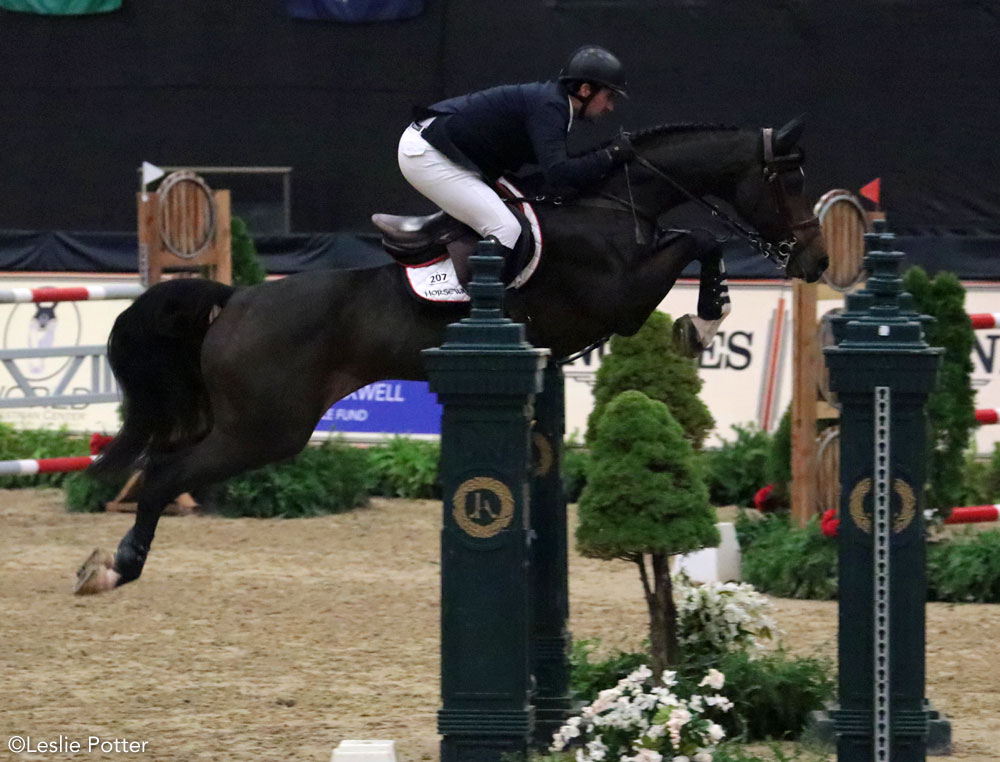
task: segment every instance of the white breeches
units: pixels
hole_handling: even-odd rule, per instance
[[[458,165],[426,141],[412,125],[403,132],[398,149],[398,162],[402,174],[413,187],[451,216],[469,226],[483,237],[494,236],[505,247],[513,249],[522,230],[519,221],[494,191],[475,173]]]

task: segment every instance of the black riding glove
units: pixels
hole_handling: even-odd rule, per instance
[[[635,156],[635,150],[632,144],[630,137],[627,133],[621,133],[608,145],[607,150],[614,164],[619,165],[629,162]]]

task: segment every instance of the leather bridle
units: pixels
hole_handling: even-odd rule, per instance
[[[788,193],[782,178],[785,173],[791,171],[802,172],[802,155],[774,156],[773,133],[772,128],[764,128],[762,132],[764,160],[763,178],[771,190],[776,210],[789,237],[775,243],[767,240],[758,232],[747,227],[710,202],[690,192],[662,170],[636,151],[633,161],[663,180],[687,198],[709,212],[746,241],[760,254],[774,263],[782,270],[786,269],[790,255],[801,242],[796,235],[795,231],[820,227],[819,218],[814,215],[803,220],[794,221],[788,202]],[[634,204],[630,203],[632,210],[636,209]]]

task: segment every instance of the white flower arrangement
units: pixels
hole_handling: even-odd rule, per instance
[[[651,684],[652,671],[643,665],[612,688],[602,691],[594,702],[583,708],[580,715],[569,719],[554,736],[551,751],[564,751],[569,745],[576,748],[575,762],[712,762],[714,751],[726,733],[710,718],[713,713],[730,711],[732,703],[717,692],[724,686],[725,677],[719,670],[710,669],[698,687],[715,693],[696,694],[687,700],[675,694],[676,673],[668,670],[663,673],[659,684]]]
[[[751,585],[743,583],[708,583],[694,586],[686,576],[681,575],[674,581],[674,596],[677,608],[677,622],[678,642],[687,655],[713,656],[733,651],[743,651],[753,658],[762,652],[778,633],[776,622],[770,615],[770,602]]]

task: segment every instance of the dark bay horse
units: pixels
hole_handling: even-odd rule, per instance
[[[366,384],[385,379],[424,379],[420,350],[441,345],[445,326],[463,316],[468,307],[423,303],[409,293],[402,267],[394,263],[377,268],[307,272],[241,290],[200,279],[171,280],[150,288],[119,316],[109,338],[108,358],[123,391],[123,428],[92,469],[98,476],[144,468],[135,521],[113,556],[97,550],[80,571],[77,592],[103,591],[139,578],[162,510],[175,496],[294,455],[305,447],[319,419],[332,404]],[[656,217],[693,197],[714,196],[732,205],[761,252],[785,259],[789,276],[815,281],[827,265],[826,251],[810,204],[803,196],[799,121],[777,130],[660,126],[633,136],[638,158],[627,175],[618,169],[593,198],[538,209],[545,245],[542,261],[530,281],[508,292],[505,305],[511,317],[526,324],[528,340],[563,358],[613,333],[629,335],[638,330],[692,259],[702,259],[702,272],[717,272],[718,244],[698,236],[657,236]]]

